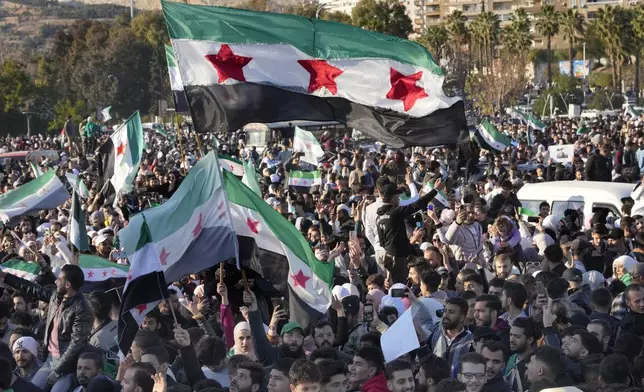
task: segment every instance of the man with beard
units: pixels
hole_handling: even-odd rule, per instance
[[[38,359],[38,344],[33,337],[20,337],[12,346],[13,356],[17,366],[13,373],[26,381],[30,381],[36,373],[40,366]]]
[[[515,353],[508,359],[508,363],[506,367],[505,375],[513,392],[522,392],[528,389],[529,385],[526,376],[527,363],[529,363],[535,348],[537,340],[541,337],[541,333],[534,321],[530,318],[517,318],[512,324],[510,331],[510,350]]]
[[[275,363],[278,359],[283,358],[302,359],[306,357],[303,348],[304,337],[303,328],[296,322],[292,321],[285,324],[281,329],[278,346],[272,346],[269,341],[266,335],[260,313],[258,309],[257,300],[255,294],[250,291],[246,290],[243,295],[244,303],[249,304],[248,313],[248,318],[251,330],[251,334],[255,345],[255,351],[258,356],[258,361],[264,366],[268,367]]]
[[[500,318],[502,307],[501,301],[498,296],[491,294],[484,294],[477,297],[474,307],[474,315],[475,323],[477,328],[486,327],[493,329],[498,335],[501,340],[504,344],[509,345],[509,333],[510,327],[508,322]]]
[[[472,340],[472,335],[470,331],[464,329],[465,320],[468,310],[468,305],[467,301],[460,297],[446,299],[443,316],[441,320],[441,328],[432,333],[426,343],[425,350],[421,347],[421,355],[426,355],[428,350],[434,354],[444,359],[449,363],[452,375],[455,376],[460,356],[470,351]]]
[[[497,256],[494,261],[495,273],[495,277],[502,279],[507,279],[508,276],[511,275],[512,267],[512,262],[511,257],[507,254],[501,254]]]
[[[315,344],[317,348],[324,347],[332,347],[335,339],[335,335],[332,328],[331,324],[326,320],[322,319],[314,324],[313,329],[313,336]],[[343,319],[346,320],[346,318]],[[340,329],[340,327],[337,328]]]
[[[415,392],[415,381],[411,363],[401,359],[397,359],[388,363],[385,368],[385,372],[387,379],[387,386],[391,392]]]
[[[30,294],[41,301],[49,302],[45,335],[45,346],[48,352],[47,358],[44,364],[31,381],[43,390],[47,385],[53,386],[52,392],[65,392],[69,390],[73,381],[74,367],[78,355],[86,345],[91,331],[93,318],[90,306],[80,290],[84,282],[84,273],[78,265],[66,264],[62,268],[55,282],[57,289],[53,292],[48,289],[9,274],[0,271],[0,281],[11,287]]]
[[[489,342],[484,343],[481,353],[486,361],[486,367],[487,381],[483,388],[483,392],[510,392],[510,389],[504,378],[504,371],[508,356],[508,349],[500,342],[489,341]]]
[[[135,362],[131,367],[126,370],[121,382],[122,392],[153,392],[154,382],[152,376],[155,374],[154,369],[151,364],[147,363]]]
[[[262,366],[255,362],[245,361],[238,365],[236,372],[232,378],[230,383],[229,390],[231,392],[257,392],[261,389],[264,378],[264,370]]]
[[[271,370],[269,374],[267,388],[268,392],[290,392],[290,385],[289,372],[295,360],[288,358],[282,358],[275,363]]]
[[[102,359],[99,353],[89,351],[91,352],[85,352],[80,355],[78,359],[76,372],[76,376],[79,386],[73,392],[88,392],[87,386],[91,380],[102,373]]]

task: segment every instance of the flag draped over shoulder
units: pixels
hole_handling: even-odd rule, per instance
[[[162,261],[157,251],[146,219],[140,216],[142,223],[138,226],[140,233],[130,233],[137,242],[136,247],[129,257],[131,266],[127,278],[123,292],[120,313],[118,323],[118,344],[121,356],[125,356],[129,351],[135,336],[146,314],[150,312],[161,300],[168,297],[166,280],[164,275]]]
[[[181,77],[177,64],[173,47],[170,45],[165,45],[165,50],[171,89],[172,89],[176,112],[183,113],[189,111],[188,103]]]
[[[481,148],[491,151],[503,152],[511,143],[511,139],[503,133],[498,130],[488,119],[484,119],[477,128],[476,134],[476,138]]]
[[[143,130],[140,116],[138,110],[123,124],[116,130],[112,134],[100,148],[101,162],[99,166],[99,174],[103,179],[103,187],[102,191],[108,201],[113,198],[115,203],[119,194],[131,192],[132,187],[132,183],[139,167],[142,154],[144,147]]]
[[[53,209],[64,203],[70,196],[61,180],[56,175],[55,171],[50,170],[39,177],[5,194],[0,196],[0,218],[4,223],[16,216],[32,213],[45,209]]]
[[[417,145],[441,145],[467,141],[467,126],[462,99],[446,97],[442,88],[444,73],[424,47],[413,42],[343,24],[293,15],[268,13],[230,8],[202,6],[162,1],[162,7],[196,129],[200,132],[234,131],[249,123],[267,123],[292,120],[333,121],[344,123],[394,148]]]
[[[295,127],[293,142],[293,148],[294,152],[301,152],[305,154],[299,158],[300,160],[311,164],[317,166],[319,162],[324,156],[324,152],[317,139],[313,134],[298,127]]]
[[[167,281],[172,282],[180,280],[183,276],[203,270],[223,261],[237,258],[238,252],[236,237],[231,223],[229,210],[224,191],[221,173],[215,153],[211,152],[198,162],[190,171],[177,190],[168,201],[159,206],[145,211],[145,217],[154,241],[151,245],[158,256]],[[118,233],[121,245],[130,258],[135,253],[144,219],[141,213],[131,217],[129,224]]]
[[[331,288],[333,281],[334,267],[333,263],[323,263],[316,258],[309,244],[300,232],[286,219],[233,175],[227,172],[223,172],[226,190],[226,194],[231,212],[233,225],[237,235],[255,243],[261,252],[259,273],[274,285],[276,289],[289,294],[290,316],[305,327],[312,321],[322,316],[327,310],[331,302]]]

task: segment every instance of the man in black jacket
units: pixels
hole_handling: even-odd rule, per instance
[[[399,206],[398,189],[395,184],[385,184],[379,190],[380,195],[384,205],[377,210],[378,217],[377,222],[378,237],[381,245],[386,250],[385,267],[390,274],[393,283],[404,282],[408,276],[407,265],[407,258],[412,252],[412,246],[408,240],[405,219],[417,212],[425,210],[430,201],[437,195],[437,190],[443,189],[443,185],[439,179],[434,184],[435,189],[421,197],[415,202],[406,206]]]
[[[585,179],[588,181],[595,181],[612,182],[612,172],[611,151],[609,145],[605,145],[588,158],[585,167]]]
[[[52,392],[67,392],[71,387],[75,374],[77,358],[82,349],[86,347],[91,330],[93,321],[91,308],[80,290],[84,282],[84,274],[81,268],[76,265],[67,264],[63,266],[56,282],[56,289],[53,293],[51,290],[4,272],[0,272],[0,282],[26,293],[43,302],[49,302],[45,335],[45,344],[48,354],[44,364],[32,379],[32,383],[42,389],[50,385]]]

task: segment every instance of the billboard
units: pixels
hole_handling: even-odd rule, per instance
[[[583,78],[588,76],[589,72],[589,60],[583,61],[585,60],[573,60],[573,69],[574,77],[579,78]],[[559,61],[559,68],[560,74],[565,75],[570,75],[570,61]]]

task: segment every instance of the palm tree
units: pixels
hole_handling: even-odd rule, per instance
[[[494,55],[494,50],[495,46],[498,42],[500,27],[500,21],[497,15],[491,12],[484,12],[479,14],[472,24],[471,30],[473,38],[479,43],[481,60],[482,64],[487,67],[488,71],[491,71]]]
[[[579,12],[577,9],[569,9],[560,14],[560,33],[564,35],[569,44],[569,54],[570,68],[569,72],[571,78],[574,78],[573,67],[573,51],[576,41],[579,36],[582,36],[585,28],[585,19]]]
[[[634,39],[635,69],[635,74],[634,87],[636,96],[636,100],[638,100],[640,95],[640,81],[639,77],[642,46],[641,41],[644,40],[644,6],[639,4],[632,9],[633,15],[631,26],[632,26]]]
[[[551,4],[544,4],[539,12],[537,13],[535,26],[539,33],[546,37],[547,41],[548,76],[548,86],[550,86],[552,81],[552,65],[551,67],[552,57],[551,42],[553,37],[558,33],[559,27],[558,13]]]
[[[455,53],[459,49],[461,49],[462,45],[466,44],[468,39],[468,31],[466,25],[467,18],[463,15],[462,11],[456,10],[447,16],[446,28],[449,39],[452,44],[452,49]]]
[[[436,63],[440,64],[441,55],[442,51],[448,40],[448,33],[446,28],[442,25],[431,25],[418,40],[421,44],[427,48],[433,56]]]
[[[595,17],[595,21],[596,27],[600,34],[600,37],[606,48],[607,54],[609,58],[613,72],[612,82],[614,87],[618,88],[621,80],[620,69],[620,63],[624,56],[623,50],[624,44],[623,40],[624,36],[620,30],[625,26],[621,25],[623,19],[622,10],[618,7],[606,6],[598,10]]]
[[[511,52],[520,55],[526,55],[528,50],[532,45],[533,37],[530,31],[531,26],[531,22],[527,13],[524,9],[518,9],[510,15],[510,24],[503,29],[501,36],[503,45]]]

